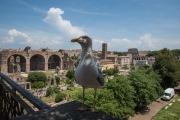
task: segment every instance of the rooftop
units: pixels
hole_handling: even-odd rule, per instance
[[[89,110],[83,111],[83,112],[76,110],[83,104],[77,101],[73,101],[71,102],[60,105],[56,107],[52,107],[50,108],[41,110],[36,112],[32,114],[28,114],[11,119],[12,120],[119,120],[119,118],[114,117],[106,113],[101,111],[97,112],[94,112],[94,113]],[[90,108],[90,106],[85,106],[88,108]]]

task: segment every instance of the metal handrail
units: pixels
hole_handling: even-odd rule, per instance
[[[11,85],[12,88],[16,91],[17,91],[25,98],[36,107],[40,110],[51,107],[45,103],[38,98],[36,97],[28,91],[19,85],[8,77],[1,72],[0,71],[1,82],[3,77],[3,81],[4,80],[10,85]]]

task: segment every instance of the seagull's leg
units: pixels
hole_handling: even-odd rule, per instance
[[[91,111],[93,112],[97,112],[99,111],[95,108],[96,100],[96,90],[98,89],[94,88],[94,101],[93,108],[91,108]]]
[[[85,91],[85,88],[83,86],[83,103],[81,107],[76,110],[78,110],[82,111],[87,110],[87,108],[84,104]]]

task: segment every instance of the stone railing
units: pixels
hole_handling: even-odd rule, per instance
[[[0,118],[3,120],[5,120],[17,117],[23,115],[27,114],[31,114],[35,113],[35,112],[30,105],[27,104],[27,102],[25,102],[25,100],[31,103],[32,105],[40,110],[47,108],[49,108],[49,106],[45,103],[33,95],[28,91],[19,85],[8,77],[2,73],[0,71]]]

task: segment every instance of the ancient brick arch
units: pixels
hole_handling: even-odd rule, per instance
[[[57,66],[59,66],[60,68],[61,64],[62,59],[61,61],[61,56],[60,56],[56,54],[51,54],[53,55],[49,56],[48,61],[48,69],[56,69]]]
[[[43,55],[39,54],[35,54],[31,56],[30,61],[30,71],[37,70],[45,70],[45,57]]]
[[[7,59],[7,72],[10,73],[25,72],[26,70],[26,61],[27,61],[25,56],[20,54],[12,54],[8,56]]]

